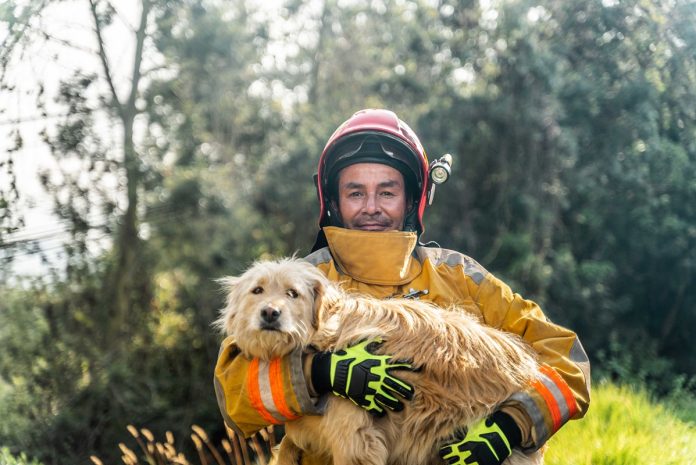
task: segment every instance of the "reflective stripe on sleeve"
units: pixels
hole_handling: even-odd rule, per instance
[[[560,428],[561,424],[561,412],[559,411],[559,407],[553,395],[541,380],[536,380],[532,382],[532,386],[542,397],[551,416],[552,426],[554,432]]]
[[[553,381],[555,385],[560,391],[564,401],[565,410],[567,411],[567,417],[563,419],[565,423],[576,414],[578,410],[578,407],[576,401],[570,388],[563,378],[552,368],[546,365],[541,365],[540,370]]]
[[[259,413],[264,420],[273,424],[282,424],[279,418],[276,418],[267,407],[270,399],[272,405],[272,395],[267,388],[262,391],[260,389],[260,385],[267,387],[269,386],[268,379],[268,362],[260,362],[258,358],[255,358],[251,361],[247,375],[247,390],[251,404],[255,410]]]
[[[540,377],[531,384],[543,399],[551,416],[553,432],[557,431],[566,422],[577,412],[577,405],[570,389],[563,379],[550,366],[542,365],[540,368]]]
[[[279,414],[287,421],[293,420],[299,418],[299,417],[292,412],[286,401],[283,386],[281,358],[275,358],[270,362],[269,371],[270,383],[272,394],[272,400]]]

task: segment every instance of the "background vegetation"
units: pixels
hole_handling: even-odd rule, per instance
[[[129,437],[126,425],[146,426],[162,438],[166,430],[187,438],[192,424],[202,425],[216,441],[224,435],[210,380],[220,338],[209,327],[222,300],[213,279],[241,271],[255,257],[308,252],[316,232],[317,209],[312,177],[323,145],[335,127],[361,107],[392,108],[417,131],[432,159],[448,151],[454,155],[453,180],[440,189],[426,216],[426,239],[469,254],[525,296],[539,301],[551,319],[576,329],[592,359],[594,377],[645,386],[651,394],[680,404],[685,438],[693,438],[696,345],[691,343],[696,314],[696,5],[688,0],[586,0],[570,2],[543,0],[481,0],[287,1],[271,14],[253,1],[141,0],[132,30],[132,74],[117,82],[106,33],[121,19],[117,6],[105,0],[87,0],[75,3],[90,11],[93,49],[100,64],[97,71],[79,68],[50,96],[41,85],[34,91],[40,113],[59,107],[59,116],[47,119],[41,136],[61,170],[38,172],[62,228],[71,235],[62,258],[39,277],[17,277],[8,272],[12,259],[38,251],[30,237],[21,236],[23,220],[15,169],[26,134],[19,122],[3,126],[14,147],[0,157],[0,248],[0,443],[7,458],[24,452],[46,464],[85,463],[93,453],[112,463],[120,456],[115,445]],[[11,98],[16,88],[8,72],[29,48],[54,41],[42,19],[66,2],[40,0],[0,4],[0,21],[6,34],[0,49],[1,98]],[[644,452],[601,440],[602,427],[622,429],[625,418],[610,407],[567,429],[592,449],[573,463],[630,463]],[[627,404],[640,427],[619,433],[638,442],[655,441],[665,415],[644,397],[610,387],[599,390],[596,402]],[[689,463],[676,455],[665,463]],[[607,446],[616,454],[597,455]],[[561,442],[563,452],[577,448]]]

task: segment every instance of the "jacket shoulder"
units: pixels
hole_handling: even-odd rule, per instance
[[[330,251],[328,247],[324,247],[319,249],[304,257],[304,260],[310,263],[315,266],[320,266],[318,265],[329,263],[332,259]]]
[[[488,271],[474,259],[464,254],[453,250],[436,247],[427,247],[419,246],[416,250],[418,256],[422,264],[426,260],[430,262],[433,267],[446,266],[452,268],[461,266],[465,275],[472,279],[478,286],[488,274]]]

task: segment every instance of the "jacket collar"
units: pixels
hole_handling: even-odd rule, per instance
[[[413,255],[417,241],[417,233],[401,231],[371,231],[351,230],[332,226],[328,226],[323,228],[330,251],[340,271],[358,281],[370,284],[385,285],[401,285],[412,281],[421,271],[421,264]]]

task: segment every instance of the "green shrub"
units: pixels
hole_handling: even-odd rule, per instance
[[[696,464],[696,426],[679,418],[696,418],[696,411],[686,415],[671,410],[668,403],[654,403],[644,390],[601,383],[593,389],[591,408],[584,419],[570,422],[550,440],[546,457],[546,465],[644,465],[673,465]]]
[[[10,453],[9,449],[5,448],[0,448],[0,465],[41,465],[41,463],[35,460],[28,459],[24,453],[20,454],[19,456],[15,456]]]

